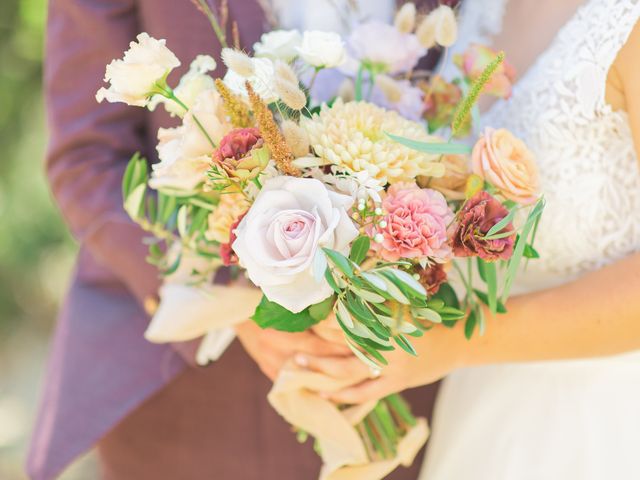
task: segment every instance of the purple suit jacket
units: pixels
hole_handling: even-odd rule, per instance
[[[50,0],[44,81],[50,137],[47,159],[47,171],[52,191],[66,221],[81,247],[70,290],[62,308],[50,355],[43,396],[27,462],[29,477],[39,480],[54,478],[76,457],[88,449],[120,420],[184,369],[193,352],[188,345],[166,346],[150,344],[142,336],[148,320],[143,308],[144,299],[157,293],[159,279],[156,270],[145,262],[146,248],[142,243],[143,233],[123,212],[120,183],[127,161],[137,149],[154,161],[157,127],[172,124],[161,108],[154,113],[121,104],[96,104],[95,93],[101,87],[106,64],[122,55],[139,32],[144,31],[157,38],[166,38],[168,46],[184,63],[169,79],[175,83],[198,53],[208,53],[219,59],[218,43],[205,17],[187,0]],[[251,46],[263,31],[263,14],[255,0],[234,0],[229,2],[230,19],[238,21],[242,45]]]

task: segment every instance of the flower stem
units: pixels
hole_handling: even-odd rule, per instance
[[[175,94],[171,88],[167,86],[163,91],[163,95],[167,98],[173,101],[177,104],[187,112],[189,111],[189,107],[182,102]],[[192,111],[192,117],[203,135],[204,135],[213,148],[217,148],[217,146],[195,114]]]
[[[223,48],[228,48],[228,44],[226,40],[226,35],[216,16],[208,4],[206,0],[194,0],[198,9],[206,16],[210,23],[213,29],[215,34]]]

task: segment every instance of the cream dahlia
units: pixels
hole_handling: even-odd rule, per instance
[[[444,166],[436,161],[438,156],[412,150],[390,139],[386,133],[421,141],[437,141],[436,137],[430,136],[420,124],[405,119],[395,112],[386,110],[366,102],[351,102],[345,103],[339,99],[330,107],[324,105],[320,113],[312,117],[301,120],[301,125],[307,132],[315,154],[331,163],[355,172],[366,171],[373,177],[388,183],[413,180],[418,175],[438,177],[444,174]]]

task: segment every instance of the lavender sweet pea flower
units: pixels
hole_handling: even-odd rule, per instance
[[[361,61],[366,61],[382,72],[392,74],[409,71],[415,67],[419,59],[426,54],[426,49],[422,47],[414,34],[400,32],[395,27],[376,20],[361,24],[355,28],[348,39],[348,48],[351,55]]]

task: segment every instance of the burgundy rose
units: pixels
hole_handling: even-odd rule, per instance
[[[452,243],[454,255],[460,257],[478,256],[486,261],[507,260],[512,256],[515,239],[515,232],[511,223],[497,233],[513,232],[514,234],[503,238],[489,239],[484,238],[488,231],[508,214],[508,210],[497,200],[485,191],[480,191],[468,200],[464,205],[458,215],[458,221],[454,228]]]
[[[435,263],[425,268],[420,268],[418,272],[420,279],[420,283],[424,286],[427,291],[428,295],[435,295],[439,290],[441,285],[447,281],[447,274],[444,268],[444,265],[440,263]]]

